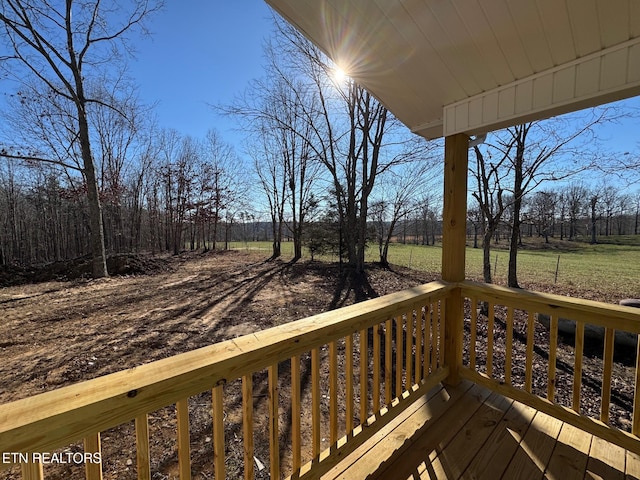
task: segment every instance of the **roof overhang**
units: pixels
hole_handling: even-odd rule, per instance
[[[376,0],[265,0],[278,12],[318,46],[353,78],[379,99],[391,112],[414,132],[427,138],[435,138],[458,133],[477,134],[524,122],[548,117],[640,94],[640,1],[631,0]]]

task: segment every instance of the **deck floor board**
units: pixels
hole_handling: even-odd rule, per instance
[[[330,472],[323,476],[324,480],[339,479],[399,479],[403,480],[432,479],[442,480],[471,479],[588,479],[592,478],[640,480],[640,456],[522,404],[504,397],[478,385],[463,381],[458,387],[444,387],[418,403],[401,418],[389,425]]]

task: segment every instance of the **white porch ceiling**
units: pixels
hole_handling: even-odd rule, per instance
[[[458,133],[476,134],[530,120],[546,117],[640,94],[640,0],[266,0],[272,7],[316,44],[353,78],[366,88],[415,133],[431,138]]]

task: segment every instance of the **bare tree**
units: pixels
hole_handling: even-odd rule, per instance
[[[335,81],[333,75],[335,67],[320,50],[290,26],[281,21],[277,23],[278,34],[278,50],[288,56],[294,77],[303,78],[317,99],[317,108],[311,109],[302,101],[303,114],[311,129],[310,145],[316,157],[325,167],[332,182],[342,235],[350,265],[357,274],[363,273],[367,236],[367,225],[369,200],[378,176],[395,165],[403,163],[411,156],[416,155],[416,151],[407,147],[407,142],[412,146],[422,145],[402,134],[397,121],[384,106],[353,80]]]
[[[223,141],[217,131],[209,130],[206,135],[203,146],[202,162],[198,176],[199,187],[200,191],[197,200],[199,207],[199,213],[196,217],[203,228],[202,234],[206,250],[210,242],[215,251],[218,237],[218,228],[223,218],[232,219],[245,207],[246,177],[241,163],[230,145]],[[225,237],[229,236],[227,230]]]
[[[600,199],[598,193],[594,190],[589,194],[590,228],[590,234],[591,238],[590,243],[595,245],[597,242],[597,223],[598,215],[597,206]]]
[[[15,62],[3,62],[3,68],[10,68],[14,78],[20,78],[25,71],[41,83],[38,93],[66,100],[74,106],[73,130],[75,134],[72,142],[78,145],[82,161],[81,170],[86,185],[89,207],[94,277],[108,276],[106,261],[101,205],[99,197],[96,171],[91,142],[88,108],[90,104],[95,103],[110,106],[88,95],[87,83],[90,78],[105,78],[104,73],[108,65],[129,48],[126,41],[128,34],[141,27],[143,22],[160,4],[146,0],[132,1],[129,9],[123,4],[104,3],[100,0],[85,2],[65,1],[63,5],[37,1],[21,0],[1,0],[0,5],[0,22],[4,27],[4,40],[15,58]],[[13,70],[17,62],[22,69]]]
[[[415,161],[404,166],[404,168],[386,172],[379,186],[377,195],[373,196],[373,201],[370,208],[370,215],[374,222],[381,266],[388,267],[388,254],[389,246],[395,232],[396,224],[410,214],[412,210],[418,208],[413,199],[428,187],[428,182],[434,178],[428,174],[434,171],[433,163],[425,159],[416,159]]]
[[[555,214],[559,196],[555,192],[549,191],[536,191],[528,204],[529,205],[530,219],[535,229],[538,236],[544,237],[545,243],[549,243],[549,236],[553,235],[553,229],[555,218]]]
[[[571,117],[572,122],[577,122],[582,126],[577,129],[567,116],[543,122],[531,122],[506,129],[506,136],[497,140],[498,148],[504,152],[509,150],[513,153],[508,156],[513,172],[513,186],[511,192],[513,196],[511,233],[508,274],[508,285],[518,288],[517,271],[517,254],[520,241],[520,233],[522,202],[525,195],[544,182],[561,180],[588,168],[595,158],[595,137],[593,133],[594,126],[612,118],[614,110],[601,108],[585,111],[582,117]],[[560,160],[573,159],[560,166]]]
[[[482,239],[483,257],[483,276],[485,283],[492,283],[490,253],[492,239],[501,221],[506,210],[511,204],[506,199],[503,184],[510,171],[506,166],[510,148],[500,152],[498,160],[486,159],[479,146],[473,146],[476,159],[475,167],[470,169],[476,181],[476,189],[471,193],[477,202],[483,235]]]
[[[597,196],[602,208],[602,212],[604,220],[605,228],[604,236],[608,236],[612,234],[612,221],[619,198],[617,188],[610,184],[605,180],[596,188],[598,192]]]
[[[578,221],[584,210],[584,203],[588,196],[588,190],[580,183],[572,182],[565,188],[564,193],[567,203],[567,211],[569,218],[569,232],[568,236],[569,240],[574,240],[578,233]]]
[[[268,204],[272,233],[272,258],[280,258],[284,223],[284,212],[286,200],[287,181],[276,138],[271,135],[272,131],[265,127],[264,135],[260,138],[258,147],[253,147],[250,152],[253,157],[255,170]]]
[[[279,55],[276,47],[267,42],[265,46],[265,55],[268,61],[265,78],[253,82],[243,97],[230,107],[217,107],[223,112],[235,116],[254,137],[250,150],[261,186],[266,194],[272,221],[273,241],[273,259],[281,255],[280,245],[284,226],[290,231],[294,244],[294,261],[302,257],[303,231],[309,212],[318,205],[313,189],[321,166],[311,144],[313,136],[312,124],[306,113],[317,109],[317,97],[301,82],[291,78],[285,70],[284,59]]]

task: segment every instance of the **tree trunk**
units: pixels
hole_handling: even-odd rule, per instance
[[[508,287],[520,288],[517,279],[517,256],[520,239],[521,212],[523,192],[523,170],[525,147],[525,133],[521,130],[518,134],[517,149],[514,168],[514,189],[513,216],[510,243],[508,272]]]
[[[490,254],[490,243],[493,235],[493,231],[491,229],[487,229],[484,234],[482,243],[483,251],[483,279],[485,283],[492,283],[491,265]]]
[[[596,213],[597,197],[592,197],[590,202],[591,212],[591,244],[597,244],[596,227],[596,219],[597,221]]]
[[[87,193],[89,209],[89,216],[91,235],[92,257],[92,272],[94,278],[108,277],[106,258],[102,212],[94,164],[90,144],[89,129],[83,105],[78,104],[77,108],[79,120],[79,137],[83,162],[83,170],[87,187]]]

